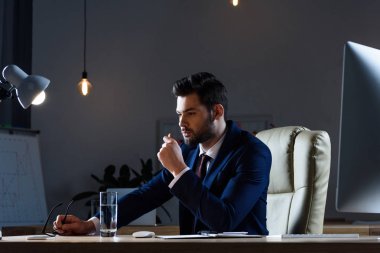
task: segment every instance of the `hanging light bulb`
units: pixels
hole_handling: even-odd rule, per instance
[[[238,6],[239,2],[239,0],[232,0],[232,4],[234,7]]]
[[[83,71],[85,72],[82,72],[82,78],[78,84],[78,86],[77,87],[79,91],[83,96],[87,96],[90,92],[92,89],[92,84],[88,81],[87,76],[87,72]]]
[[[92,89],[92,85],[87,78],[86,65],[86,43],[87,25],[87,21],[86,0],[84,0],[84,55],[83,53],[84,61],[84,69],[82,73],[82,78],[78,84],[77,89],[78,87],[79,92],[84,96],[86,96],[90,93]]]

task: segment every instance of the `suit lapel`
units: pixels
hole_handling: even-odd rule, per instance
[[[227,124],[227,132],[225,138],[221,147],[217,155],[216,159],[212,161],[209,167],[209,169],[203,182],[206,187],[210,189],[213,182],[218,174],[225,166],[230,159],[230,158],[233,154],[234,153],[230,151],[234,149],[235,144],[238,140],[238,136],[240,135],[240,130],[232,121],[228,121]]]

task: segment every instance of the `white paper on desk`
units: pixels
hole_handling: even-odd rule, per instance
[[[217,234],[209,234],[208,237],[226,238],[260,238],[264,236],[258,235],[251,235],[245,234],[223,233],[219,233]]]
[[[217,238],[260,238],[263,236],[259,235],[255,235],[237,234],[233,234],[220,233],[216,234],[205,234],[199,235],[201,234],[182,235],[176,235],[160,236],[156,236],[157,238],[168,239],[198,239]]]
[[[195,239],[204,238],[208,238],[210,237],[206,235],[192,234],[190,235],[166,235],[156,236],[156,238],[169,239]]]

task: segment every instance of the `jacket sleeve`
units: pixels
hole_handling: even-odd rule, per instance
[[[179,180],[170,191],[180,200],[182,204],[188,208],[193,214],[211,229],[219,232],[226,231],[233,231],[252,210],[257,201],[260,201],[261,196],[266,195],[269,179],[269,174],[271,163],[271,155],[269,149],[265,148],[250,150],[247,149],[240,152],[239,155],[232,155],[229,159],[219,166],[219,171],[213,183],[211,190],[201,182],[201,180],[191,171],[186,172]]]
[[[173,178],[173,176],[165,169],[164,169],[147,183],[142,186],[134,191],[122,197],[118,202],[118,228],[127,225],[132,221],[136,219],[146,213],[160,206],[167,201],[172,197],[172,195],[169,190],[168,185]]]

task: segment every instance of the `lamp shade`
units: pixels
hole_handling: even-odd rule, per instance
[[[44,77],[37,75],[29,75],[25,73],[25,72],[15,65],[7,65],[3,70],[3,75],[4,79],[10,83],[15,86],[18,99],[19,102],[24,109],[28,108],[32,103],[35,98],[49,86],[50,80]]]

